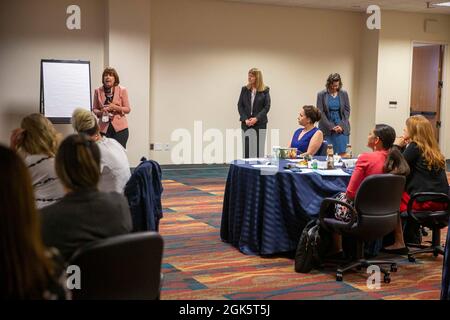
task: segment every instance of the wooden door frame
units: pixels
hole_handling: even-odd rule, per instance
[[[439,130],[439,145],[442,153],[448,158],[450,158],[446,156],[446,144],[445,142],[446,138],[445,133],[448,125],[446,121],[442,121],[442,119],[450,118],[450,111],[443,107],[447,104],[448,88],[448,81],[450,80],[448,72],[448,66],[450,62],[450,58],[449,43],[444,41],[425,41],[413,40],[411,42],[410,53],[410,71],[408,103],[407,114],[407,118],[409,118],[410,114],[412,87],[413,60],[414,52],[414,45],[418,44],[435,45],[440,45],[444,46],[443,60],[442,67],[442,80],[444,83],[443,89],[441,90],[440,109],[440,114],[441,126]]]

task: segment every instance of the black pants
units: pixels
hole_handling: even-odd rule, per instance
[[[242,125],[242,129],[243,151],[244,158],[261,158],[265,156],[265,147],[266,133],[267,129],[266,125],[261,126],[249,127]]]
[[[110,138],[117,140],[125,149],[126,147],[126,146],[129,136],[129,132],[128,128],[125,129],[118,132],[115,131],[114,127],[110,124],[108,127],[106,134],[107,137]]]

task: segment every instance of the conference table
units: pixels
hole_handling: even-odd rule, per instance
[[[450,232],[448,232],[446,241],[444,257],[443,272],[442,282],[441,289],[441,300],[450,300],[450,244]]]
[[[294,164],[289,160],[280,160],[278,166],[268,165],[267,160],[262,159],[258,160],[254,159],[249,161],[237,160],[231,163],[227,179],[224,197],[221,225],[221,239],[239,249],[242,253],[250,255],[271,255],[290,252],[295,250],[303,228],[311,218],[317,218],[322,200],[328,197],[333,197],[340,192],[344,192],[350,180],[352,170],[321,170],[301,169],[302,173],[284,169],[288,164]]]

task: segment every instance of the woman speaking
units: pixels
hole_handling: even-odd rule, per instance
[[[106,68],[103,73],[102,78],[103,86],[95,90],[93,105],[93,110],[99,120],[100,131],[108,137],[117,140],[125,149],[129,135],[128,124],[126,116],[131,111],[126,88],[119,86],[120,82],[118,72],[113,68]]]
[[[238,110],[240,115],[241,127],[243,131],[243,142],[244,158],[264,157],[264,152],[265,140],[267,124],[268,120],[267,115],[270,109],[271,99],[270,100],[269,88],[264,85],[262,73],[259,69],[253,68],[248,73],[248,84],[242,88],[238,103]]]

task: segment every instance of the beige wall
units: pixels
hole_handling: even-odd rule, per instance
[[[286,147],[298,125],[296,120],[301,104],[316,104],[316,95],[324,86],[326,78],[332,71],[341,73],[354,109],[358,108],[358,90],[360,39],[360,33],[365,24],[359,13],[317,10],[196,0],[187,1],[181,0],[166,1],[162,0],[152,0],[151,29],[152,46],[151,51],[151,105],[150,134],[151,142],[170,143],[171,133],[178,128],[186,128],[193,134],[194,121],[203,120],[203,130],[217,128],[224,132],[227,128],[236,129],[240,127],[237,104],[241,86],[246,83],[248,70],[255,66],[263,70],[266,83],[271,87],[272,108],[269,114],[269,129],[280,129],[280,144]],[[170,163],[170,152],[152,152],[152,157],[162,163]],[[334,30],[339,27],[339,36]]]
[[[149,124],[150,102],[150,17],[150,0],[108,0],[108,26],[106,34],[106,45],[105,56],[106,64],[113,66],[117,69],[121,78],[121,85],[125,86],[128,90],[132,111],[128,116],[130,136],[127,146],[127,151],[131,166],[135,167],[143,156],[149,157]]]
[[[392,124],[398,134],[401,134],[405,121],[409,115],[411,90],[412,54],[413,41],[442,43],[443,44],[450,44],[450,16],[440,15],[433,15],[391,12],[382,12],[382,28],[380,32],[377,81],[378,85],[377,96],[376,121]],[[448,139],[450,132],[450,114],[449,110],[450,102],[450,64],[449,53],[447,49],[447,64],[444,72],[447,76],[442,104],[442,116],[443,126],[441,134],[441,144],[443,153],[450,159],[450,139]],[[437,20],[440,26],[441,32],[437,33],[425,33],[424,28],[425,19],[430,18]],[[389,101],[397,101],[399,106],[395,109],[389,108]]]
[[[241,86],[245,84],[248,69],[255,66],[263,70],[266,82],[271,87],[272,109],[269,115],[269,129],[280,129],[280,145],[286,146],[297,126],[296,117],[302,104],[315,104],[317,91],[322,89],[327,75],[332,72],[341,73],[352,104],[351,122],[353,127],[351,139],[355,152],[365,151],[367,133],[375,122],[390,123],[400,133],[409,110],[412,41],[428,41],[450,43],[450,16],[387,12],[382,12],[382,31],[368,31],[365,26],[366,15],[358,13],[245,4],[208,0],[133,0],[128,2],[117,0],[80,0],[76,3],[82,7],[82,31],[70,31],[65,28],[66,8],[73,2],[57,0],[18,0],[0,3],[0,97],[0,143],[8,143],[10,131],[17,126],[23,116],[39,110],[39,63],[42,58],[91,60],[93,89],[101,84],[100,75],[105,65],[113,65],[120,71],[123,85],[129,89],[133,110],[129,117],[131,133],[128,152],[131,164],[136,165],[140,157],[149,154],[149,143],[169,143],[174,146],[171,135],[177,128],[186,128],[193,134],[194,121],[203,121],[203,132],[211,128],[218,128],[224,135],[226,129],[238,129],[239,125],[236,105]],[[443,120],[442,137],[443,152],[450,158],[450,130],[448,109],[450,101],[450,50],[446,50],[447,62],[445,69],[446,94],[443,98]],[[437,18],[441,27],[441,33],[433,34],[423,32],[424,18]],[[153,151],[150,156],[164,165],[171,163],[170,151]],[[388,109],[388,100],[398,100],[398,109]],[[57,126],[65,135],[71,132],[70,126]],[[191,157],[192,162],[202,161]]]
[[[106,65],[114,66],[118,70],[123,85],[128,88],[133,111],[129,117],[131,137],[127,148],[131,166],[137,165],[142,156],[149,156],[149,131],[150,25],[150,0],[83,0],[75,2],[81,9],[82,30],[68,31],[66,25],[66,8],[74,2],[57,0],[19,0],[0,3],[0,71],[0,97],[0,143],[7,144],[11,130],[19,125],[21,117],[34,112],[39,112],[40,68],[40,59],[91,60],[92,90],[101,85],[101,74]],[[71,125],[56,125],[57,129],[65,135],[73,132]]]
[[[105,14],[105,1],[80,0],[76,3],[82,7],[82,30],[70,31],[66,28],[66,8],[73,3],[72,1],[50,0],[33,1],[29,0],[17,0],[13,1],[0,1],[0,125],[0,143],[7,144],[9,140],[10,131],[19,125],[22,117],[31,113],[39,112],[40,86],[40,59],[66,59],[87,60],[91,61],[92,82],[93,88],[98,82],[98,75],[102,73],[104,56]],[[72,133],[70,125],[61,125],[56,128],[65,134]]]
[[[357,154],[368,151],[367,146],[367,138],[369,131],[373,129],[375,123],[376,113],[377,81],[378,56],[379,34],[379,30],[370,30],[365,27],[362,33],[361,48],[359,60],[360,72],[359,80],[358,99],[356,114],[354,112],[354,126],[356,134],[352,136],[354,153]],[[365,15],[361,19],[366,20]]]

